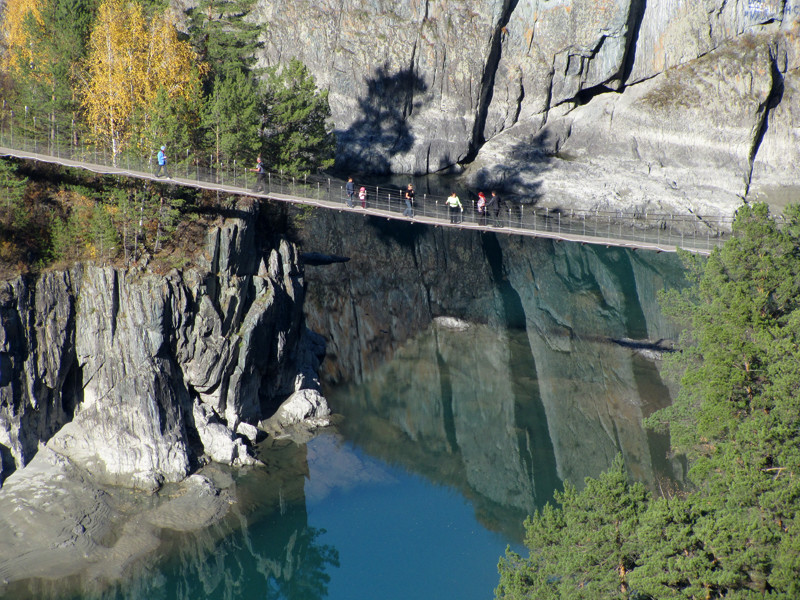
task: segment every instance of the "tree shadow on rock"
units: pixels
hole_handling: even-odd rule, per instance
[[[359,117],[348,129],[336,131],[338,143],[337,154],[337,169],[350,169],[377,174],[388,174],[391,170],[389,156],[409,151],[413,147],[414,139],[407,122],[408,117],[424,104],[417,98],[429,88],[424,80],[410,68],[389,74],[388,66],[376,67],[374,74],[367,81],[367,92],[358,102]]]
[[[546,127],[534,133],[518,135],[516,140],[502,150],[502,163],[497,162],[479,167],[471,177],[475,187],[482,190],[496,190],[501,194],[511,212],[519,212],[521,206],[535,206],[542,198],[544,193],[540,177],[546,171],[552,169],[558,160],[571,160],[560,152],[565,137],[559,135],[550,128]]]

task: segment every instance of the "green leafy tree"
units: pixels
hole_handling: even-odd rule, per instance
[[[110,207],[102,203],[97,203],[92,210],[89,222],[90,226],[89,231],[89,236],[90,258],[97,259],[113,259],[118,253],[120,246],[120,237],[113,223],[110,212]]]
[[[149,155],[154,159],[158,148],[162,145],[167,145],[170,161],[171,169],[186,163],[203,147],[202,132],[200,128],[203,106],[203,102],[199,87],[193,89],[185,96],[171,96],[166,88],[162,86],[149,104],[138,109],[134,122],[134,128],[141,132],[138,151]]]
[[[706,260],[685,256],[693,285],[687,290],[664,294],[664,309],[686,325],[680,341],[681,352],[670,359],[672,370],[682,378],[679,394],[672,406],[656,413],[648,422],[669,431],[674,447],[689,456],[691,489],[674,497],[648,500],[638,495],[634,515],[602,499],[608,494],[590,484],[577,496],[571,488],[560,498],[562,509],[548,508],[528,523],[529,560],[510,553],[500,565],[501,581],[498,598],[578,598],[590,588],[597,598],[622,597],[622,588],[612,590],[609,564],[625,564],[628,598],[691,599],[797,598],[800,591],[800,527],[796,510],[800,503],[800,208],[789,206],[780,223],[771,218],[765,205],[740,208],[734,227],[734,238]],[[622,544],[601,546],[594,536],[596,530],[614,538],[606,525],[616,517],[624,522]],[[592,517],[580,515],[593,509],[601,514]]]
[[[629,483],[622,459],[618,455],[610,470],[596,479],[586,479],[586,489],[580,492],[567,483],[563,493],[555,492],[559,508],[548,505],[526,521],[526,543],[531,555],[526,560],[509,550],[499,564],[500,584],[495,592],[498,599],[517,600],[524,598],[551,599],[628,599],[631,592],[630,572],[637,566],[641,551],[637,533],[640,518],[647,506],[648,494],[642,485]]]
[[[329,124],[330,110],[327,91],[322,91],[317,88],[313,77],[302,62],[293,58],[288,64],[268,70],[266,83],[264,129],[267,163],[272,169],[281,170],[291,175],[299,175],[327,168],[333,165],[335,150],[335,139]]]
[[[80,71],[80,65],[86,54],[88,35],[97,10],[97,0],[31,0],[15,5],[6,15],[7,49],[5,63],[15,82],[15,93],[11,99],[18,105],[29,106],[32,111],[41,117],[43,125],[49,121],[53,134],[59,118],[70,120],[80,106],[74,90]]]
[[[181,220],[183,211],[187,204],[185,198],[174,194],[176,188],[170,187],[167,194],[162,194],[159,200],[159,206],[156,215],[156,233],[155,242],[153,248],[154,252],[159,252],[162,248],[164,243],[170,241],[177,230]]]
[[[28,180],[17,173],[16,165],[8,160],[0,160],[0,206],[2,210],[0,214],[0,226],[4,225],[10,229],[22,230],[26,225],[28,218],[28,212],[24,204],[23,200],[27,187]]]

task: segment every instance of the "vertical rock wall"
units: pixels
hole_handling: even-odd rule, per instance
[[[243,215],[211,230],[197,267],[162,275],[143,269],[125,269],[87,264],[65,271],[48,272],[35,279],[22,277],[0,284],[0,446],[4,476],[28,463],[41,443],[92,472],[99,480],[152,489],[163,482],[183,479],[204,457],[227,463],[252,462],[246,447],[255,440],[255,424],[275,410],[281,400],[301,387],[317,385],[309,375],[319,365],[297,365],[300,355],[309,361],[320,360],[303,349],[303,276],[295,246],[278,237],[260,238],[256,229],[257,213],[253,205],[238,206]]]

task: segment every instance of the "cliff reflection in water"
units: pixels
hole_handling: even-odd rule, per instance
[[[501,332],[477,324],[462,332],[435,326],[410,340],[396,352],[392,360],[379,367],[361,383],[337,388],[328,392],[329,401],[344,416],[340,428],[345,437],[364,448],[367,453],[420,474],[433,481],[454,487],[473,503],[479,519],[491,529],[499,529],[514,539],[519,539],[519,526],[526,515],[548,500],[559,484],[553,452],[535,380],[522,362],[516,363],[516,348],[524,344],[519,332]]]
[[[328,339],[328,355],[322,369],[332,410],[343,413],[342,432],[370,453],[457,488],[471,498],[481,519],[490,526],[505,528],[547,501],[565,479],[580,486],[586,476],[596,476],[608,467],[616,454],[621,452],[633,477],[655,487],[660,477],[682,477],[680,463],[667,459],[668,440],[643,429],[642,419],[670,401],[670,392],[660,377],[656,363],[618,341],[637,340],[644,344],[677,335],[661,314],[655,297],[658,290],[683,285],[683,269],[677,256],[488,233],[459,231],[333,214],[319,214],[304,223],[305,249],[351,258],[350,262],[306,269],[308,325]],[[447,330],[431,325],[438,316],[453,316],[471,323],[466,331]]]

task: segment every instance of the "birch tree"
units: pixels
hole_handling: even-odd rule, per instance
[[[172,16],[166,13],[157,14],[148,20],[141,4],[122,0],[107,0],[99,7],[97,20],[91,35],[87,68],[87,76],[82,92],[86,121],[93,140],[108,146],[115,162],[120,153],[134,142],[139,145],[153,146],[156,140],[142,138],[142,132],[148,129],[148,120],[159,107],[154,105],[162,87],[168,99],[193,97],[199,88],[203,67],[196,64],[196,56],[188,44],[179,40]],[[133,118],[143,114],[144,118]]]

